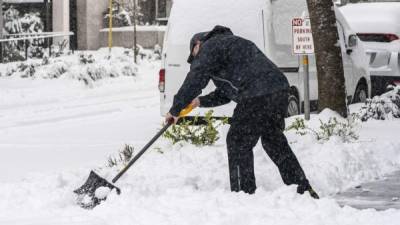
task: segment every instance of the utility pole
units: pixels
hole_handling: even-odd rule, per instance
[[[134,62],[136,65],[137,61],[137,34],[136,25],[137,13],[136,0],[133,0],[133,18],[134,34]]]

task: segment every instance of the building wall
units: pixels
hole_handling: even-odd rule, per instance
[[[170,16],[170,12],[172,7],[173,1],[171,0],[167,0],[166,7],[166,13],[168,18]]]
[[[103,14],[108,8],[109,0],[77,0],[77,28],[78,49],[83,50],[96,50],[101,47],[108,47],[108,32],[100,31],[103,27]],[[163,31],[138,31],[138,44],[146,48],[152,48],[156,44],[162,46],[164,33]],[[123,32],[113,31],[113,46],[132,47],[133,45],[133,32]],[[172,0],[166,0],[167,4],[166,12],[169,17]],[[58,14],[54,14],[54,18],[56,18]],[[65,14],[69,16],[69,13]]]
[[[137,31],[137,44],[145,48],[153,48],[156,44],[162,46],[163,45],[164,31],[159,31],[153,30],[155,31],[144,30],[146,31]],[[118,31],[113,31],[113,41],[112,45],[115,47],[119,47],[132,48],[133,46],[133,31],[120,31],[116,30]],[[108,47],[108,29],[105,29],[101,31],[100,36],[101,47]]]
[[[53,32],[58,32],[67,33],[70,31],[69,20],[69,0],[58,0],[52,2],[52,7],[53,21],[52,19]],[[65,40],[69,41],[69,36],[64,36],[66,37],[58,37],[54,38],[54,44],[56,44]]]
[[[102,29],[103,19],[103,13],[107,10],[109,1],[107,0],[77,0],[77,12],[78,34],[78,49],[86,50],[97,50],[100,46],[100,29]]]

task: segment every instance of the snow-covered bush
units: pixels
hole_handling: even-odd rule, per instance
[[[14,67],[7,68],[6,74],[4,75],[9,76],[17,76],[23,78],[31,77],[35,75],[37,64],[35,63],[19,63],[14,65],[16,66]]]
[[[199,117],[195,117],[194,120],[185,120],[184,117],[179,125],[173,125],[170,129],[165,132],[163,136],[174,144],[181,143],[179,142],[184,142],[192,144],[196,146],[202,146],[213,145],[219,138],[219,133],[217,128],[227,123],[227,119],[221,121],[214,118],[212,118],[213,111],[211,110],[206,113],[204,118],[205,124],[198,125],[194,125],[199,121]]]
[[[72,53],[68,50],[67,52],[67,47],[69,42],[65,39],[57,43],[53,46],[53,53],[55,57],[59,57],[67,53],[67,54],[71,54]]]
[[[153,54],[153,59],[157,60],[161,60],[162,56],[162,47],[160,45],[156,44],[154,47]]]
[[[134,16],[134,10],[133,1],[118,0],[114,0],[113,2],[112,11],[112,23],[113,27],[133,26]],[[141,25],[143,25],[143,18],[144,16],[142,12],[141,13],[141,9],[140,4],[136,5],[136,24]],[[109,7],[105,13],[104,12],[103,25],[106,28],[110,27],[109,26]]]
[[[310,135],[314,137],[317,141],[324,142],[329,140],[333,137],[338,137],[344,142],[350,142],[358,139],[357,130],[356,132],[358,116],[357,114],[352,114],[349,118],[345,119],[338,116],[329,117],[329,119],[325,120],[318,119],[318,126],[315,122],[313,125],[301,118],[296,118],[286,129],[286,131],[295,131],[296,134],[304,136],[305,135]]]
[[[58,78],[67,73],[68,69],[68,65],[64,62],[60,61],[55,61],[57,62],[54,62],[45,66],[42,66],[40,69],[40,73],[39,70],[37,74],[40,77],[48,79],[53,79]]]
[[[113,10],[112,23],[113,27],[117,27],[130,26],[132,25],[128,12],[127,12],[124,10],[119,10],[114,8]],[[109,14],[107,13],[104,17],[104,27],[109,27]]]
[[[380,96],[376,96],[372,99],[368,99],[365,104],[361,109],[359,113],[362,121],[366,121],[370,119],[383,120],[393,118],[400,118],[400,86],[392,86],[388,88],[392,90],[385,93]]]
[[[40,14],[37,12],[30,12],[32,13],[27,13],[20,19],[22,28],[22,31],[29,33],[39,33],[43,32],[44,28],[44,25],[42,21],[41,22]]]
[[[162,48],[157,44],[156,44],[153,49],[146,49],[141,46],[142,45],[137,45],[136,48],[137,55],[138,55],[140,59],[155,60],[161,60]]]
[[[113,27],[117,27],[130,26],[132,25],[130,14],[125,8],[118,4],[118,2],[114,2],[112,10],[112,23]],[[110,19],[109,9],[107,9],[107,10],[104,17],[104,27],[109,27],[109,17]]]
[[[4,28],[5,34],[14,34],[21,33],[23,32],[22,27],[19,11],[15,9],[15,8],[11,6],[11,7],[4,11],[3,20],[4,18]],[[3,59],[5,62],[22,60],[24,58],[22,55],[20,46],[21,44],[16,41],[12,41],[10,42],[5,42],[3,48],[4,46],[4,59]]]
[[[27,13],[21,16],[19,11],[12,6],[10,6],[4,13],[4,28],[5,34],[35,33],[39,33],[43,32],[44,25],[40,18],[40,14],[32,12],[31,13]],[[4,53],[5,51],[4,61],[6,62],[23,60],[25,56],[25,41],[12,41],[4,43]],[[36,39],[32,40],[29,40],[28,57],[42,57],[44,51],[43,47],[44,41],[43,39]]]
[[[355,125],[354,119],[350,118],[340,121],[335,117],[331,117],[327,122],[324,122],[320,120],[320,125],[319,130],[315,132],[315,135],[318,141],[319,140],[326,141],[330,139],[332,136],[336,136],[341,138],[344,142],[348,142],[359,139],[357,133],[356,135],[355,127],[356,123]]]
[[[3,12],[4,16],[3,14],[4,22],[4,30],[9,34],[13,34],[22,33],[23,31],[22,27],[20,14],[19,11],[12,6]]]
[[[305,120],[301,118],[295,118],[291,125],[289,125],[286,129],[287,131],[294,130],[295,130],[297,134],[304,135],[306,134],[306,131],[305,131],[307,127],[305,125]]]
[[[89,64],[94,63],[95,59],[94,61],[94,58],[92,54],[88,54],[82,53],[80,54],[79,55],[79,62],[82,64]]]
[[[15,76],[25,78],[30,77],[34,78],[53,79],[65,76],[72,79],[76,79],[83,82],[88,86],[92,86],[95,81],[106,78],[111,78],[123,76],[136,76],[138,69],[137,65],[133,63],[132,50],[119,48],[115,48],[111,57],[109,56],[108,51],[102,49],[96,52],[87,53],[83,52],[78,55],[68,55],[55,58],[45,55],[42,60],[31,60],[20,63],[10,63],[6,65],[5,74],[7,76]],[[127,50],[128,54],[125,53]]]
[[[113,167],[121,165],[126,165],[131,159],[133,155],[134,151],[134,147],[127,144],[126,143],[122,150],[120,150],[117,156],[109,156],[107,163],[108,168],[109,167]]]

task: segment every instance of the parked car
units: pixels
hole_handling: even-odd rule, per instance
[[[289,115],[295,115],[301,112],[304,98],[303,89],[303,70],[298,56],[292,54],[292,26],[291,21],[293,17],[308,16],[306,0],[281,0],[277,1],[253,0],[244,1],[228,0],[204,0],[200,1],[190,0],[174,1],[165,37],[162,58],[162,68],[159,74],[159,85],[161,105],[161,115],[167,113],[173,101],[173,97],[177,92],[189,70],[189,65],[186,61],[189,52],[189,42],[192,35],[198,32],[211,30],[217,24],[230,27],[233,33],[252,41],[284,72],[289,81],[291,88],[291,94],[289,98]],[[339,11],[337,11],[337,21],[343,60],[347,91],[349,100],[355,102],[365,100],[369,93],[370,81],[367,61],[365,56],[365,52],[357,37]],[[316,109],[318,98],[318,92],[317,71],[314,56],[310,56],[310,96],[312,108]],[[231,116],[234,102],[214,109],[214,116]],[[203,92],[205,94],[215,89],[211,81]],[[199,109],[191,115],[197,114],[204,115],[206,109]]]
[[[339,7],[339,11],[343,14],[351,27],[357,34],[359,38],[363,42],[366,49],[366,53],[369,57],[369,63],[371,75],[372,92],[372,96],[379,95],[385,92],[388,85],[400,85],[400,4],[399,0],[391,2],[386,0],[381,2],[348,4],[341,7]]]

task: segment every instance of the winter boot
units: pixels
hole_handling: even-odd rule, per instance
[[[315,199],[319,199],[319,195],[312,189],[311,185],[307,183],[308,184],[304,184],[298,185],[297,189],[297,193],[302,194],[304,194],[305,191],[308,191],[311,197]]]

